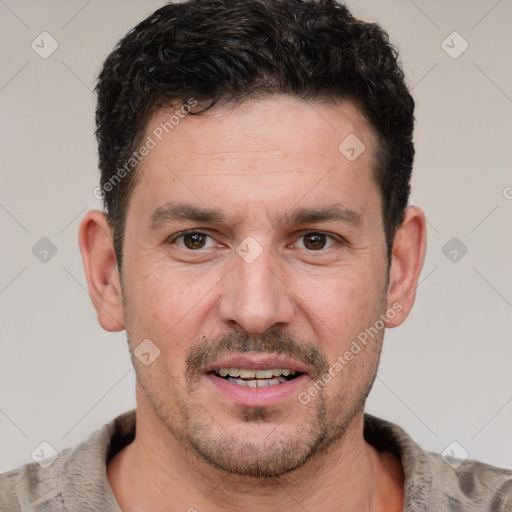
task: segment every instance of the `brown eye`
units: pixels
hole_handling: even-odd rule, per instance
[[[304,236],[304,244],[306,248],[311,250],[315,250],[324,249],[326,242],[326,235],[316,233],[312,233]]]
[[[199,249],[203,248],[205,243],[206,235],[199,233],[190,233],[183,235],[183,239],[185,246],[189,249]]]
[[[175,244],[184,249],[193,251],[197,251],[203,249],[209,249],[215,246],[215,240],[212,239],[210,235],[200,232],[192,231],[187,233],[183,233],[170,241],[170,243]]]
[[[300,246],[298,247],[305,249],[309,251],[321,251],[324,249],[328,249],[332,246],[337,244],[334,236],[326,233],[320,232],[307,232],[301,236],[296,243]]]

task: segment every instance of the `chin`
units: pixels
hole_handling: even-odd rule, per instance
[[[236,410],[236,415],[228,412],[213,419],[200,411],[188,411],[185,429],[185,437],[198,457],[212,467],[233,475],[263,478],[283,476],[303,466],[318,450],[326,441],[326,432],[317,410],[309,409],[310,417],[300,417],[292,411],[284,412],[262,407],[244,407]]]
[[[224,472],[237,476],[263,478],[274,478],[288,474],[304,465],[317,451],[324,440],[323,435],[319,433],[314,435],[310,432],[286,432],[277,425],[269,425],[265,427],[240,427],[236,433],[225,432],[221,435],[213,436],[198,435],[189,441],[200,458],[210,465]]]

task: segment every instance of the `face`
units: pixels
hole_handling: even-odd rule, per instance
[[[363,406],[377,371],[383,330],[379,323],[387,309],[387,261],[379,190],[372,173],[376,139],[353,104],[302,103],[292,99],[277,97],[232,108],[222,107],[200,116],[186,116],[145,157],[127,209],[122,275],[123,317],[132,351],[146,338],[159,348],[160,354],[148,367],[133,357],[143,396],[169,434],[192,453],[213,466],[233,473],[256,476],[278,476],[297,468],[343,435]],[[366,145],[358,159],[341,143],[352,134]],[[169,112],[160,111],[149,121],[146,137],[169,119]],[[363,345],[361,334],[373,326],[375,332]]]

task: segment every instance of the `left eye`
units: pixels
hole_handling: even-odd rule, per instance
[[[327,247],[328,248],[335,244],[333,237],[324,233],[318,232],[312,232],[304,235],[299,238],[299,240],[304,240],[302,249],[303,248],[314,251],[318,251],[326,248],[327,239],[331,239],[332,244]]]
[[[204,233],[198,232],[190,232],[182,234],[176,237],[172,242],[175,243],[180,239],[183,243],[178,245],[187,249],[193,250],[209,248],[215,246],[215,242],[211,238],[210,236]],[[206,241],[209,237],[213,241],[212,245],[208,246],[206,245]]]

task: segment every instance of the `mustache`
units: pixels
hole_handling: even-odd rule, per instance
[[[306,342],[298,342],[289,335],[272,327],[259,336],[254,336],[246,332],[232,332],[218,339],[201,341],[192,346],[186,359],[186,378],[188,383],[192,383],[204,373],[205,368],[211,365],[222,356],[231,353],[263,353],[279,355],[285,355],[292,359],[299,361],[312,368],[313,377],[318,378],[329,370],[329,365],[326,358],[316,345]]]

